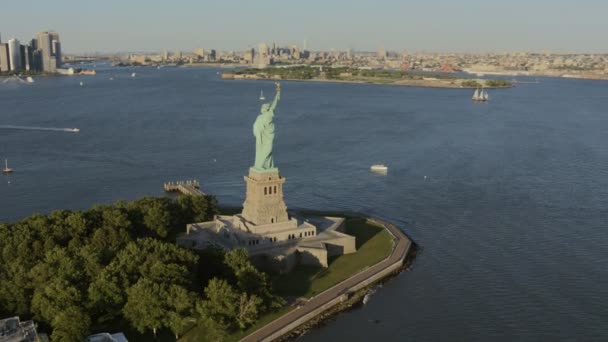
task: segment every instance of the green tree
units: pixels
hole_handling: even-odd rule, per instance
[[[123,310],[124,315],[139,332],[143,333],[147,330],[152,330],[155,337],[158,329],[166,325],[165,317],[166,305],[166,299],[169,294],[167,290],[163,285],[155,283],[147,279],[140,279],[136,284],[127,290],[127,294],[128,298]]]
[[[179,339],[179,335],[190,325],[193,319],[194,299],[196,295],[187,291],[184,287],[172,285],[169,289],[169,295],[167,299],[167,305],[169,309],[167,325],[175,335],[176,339]]]
[[[238,310],[239,299],[239,295],[229,283],[222,279],[213,278],[204,290],[207,299],[202,301],[198,309],[200,316],[211,319],[217,326],[221,330],[228,330],[234,328],[234,322],[236,322]]]
[[[241,329],[244,329],[251,325],[257,321],[260,309],[262,305],[262,299],[255,295],[248,296],[246,293],[242,293],[239,299],[239,311],[237,319],[238,324]]]
[[[53,327],[53,331],[51,335],[53,341],[62,341],[71,342],[82,341],[87,336],[91,322],[90,318],[83,309],[74,306],[70,306],[58,312],[58,313],[51,322],[51,326]]]
[[[271,308],[278,308],[284,305],[284,300],[272,293],[272,286],[267,274],[257,269],[250,261],[247,251],[243,249],[235,249],[225,254],[225,262],[233,272],[236,280],[236,284],[239,290],[249,295],[255,295],[263,301],[264,305],[260,308],[261,312]]]

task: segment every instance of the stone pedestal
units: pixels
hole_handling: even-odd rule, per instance
[[[246,199],[243,205],[242,217],[246,220],[256,225],[263,225],[283,222],[287,222],[289,219],[286,205],[283,198],[283,192],[282,185],[286,182],[285,178],[280,177],[278,169],[260,171],[253,168],[249,168],[249,175],[244,177],[246,184]]]

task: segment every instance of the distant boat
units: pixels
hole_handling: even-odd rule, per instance
[[[260,95],[259,100],[265,100],[265,97],[263,93],[263,90],[262,90]]]
[[[134,71],[131,75],[131,77],[136,77],[136,73]]]
[[[71,128],[70,131],[73,132],[80,132],[80,129],[78,128]]]
[[[377,172],[381,172],[385,173],[388,171],[388,167],[386,165],[382,164],[375,164],[370,167],[371,172],[372,171]]]
[[[81,87],[85,85],[84,84],[82,81],[79,83]]]
[[[474,93],[472,99],[473,101],[478,102],[485,102],[489,100],[489,96],[487,92],[482,89],[477,88]]]
[[[30,83],[34,83],[34,79],[30,76],[29,75],[26,79],[27,82]]]
[[[7,159],[5,159],[5,167],[2,172],[5,174],[9,174],[13,172],[13,169],[9,168],[8,166]]]

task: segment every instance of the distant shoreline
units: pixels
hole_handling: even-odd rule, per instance
[[[394,86],[411,87],[428,88],[445,89],[475,89],[479,87],[475,87],[446,84],[441,81],[409,80],[403,80],[392,82],[376,82],[372,81],[350,80],[320,79],[317,78],[313,79],[306,79],[284,78],[279,79],[267,78],[235,78],[225,77],[223,72],[222,79],[238,81],[242,80],[249,81],[282,81],[305,82],[328,83],[362,84],[364,84]],[[511,88],[515,85],[511,85],[507,86],[485,86],[484,89],[500,89]]]
[[[245,67],[248,65],[245,65],[237,63],[187,63],[185,64],[179,65],[179,67],[192,68],[206,67],[223,68],[230,68]]]

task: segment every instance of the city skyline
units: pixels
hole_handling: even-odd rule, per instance
[[[327,4],[317,0],[312,0],[300,5],[290,5],[274,0],[252,3],[241,1],[229,3],[200,3],[185,0],[178,6],[166,3],[124,3],[112,0],[85,10],[74,6],[76,2],[68,0],[59,0],[52,3],[41,3],[33,6],[29,3],[10,3],[5,5],[3,13],[27,13],[28,20],[13,15],[2,17],[2,39],[6,41],[11,38],[24,39],[44,30],[53,30],[61,33],[66,45],[66,53],[179,50],[190,51],[198,47],[213,48],[220,50],[242,50],[257,46],[260,42],[303,45],[306,40],[309,50],[344,50],[375,51],[382,48],[390,51],[469,52],[508,52],[603,53],[608,52],[601,43],[602,33],[608,31],[608,23],[601,18],[608,8],[608,4],[591,0],[576,4],[564,1],[539,1],[533,4],[519,0],[498,4],[479,1],[453,2],[439,1],[432,4],[418,3],[407,4],[392,0],[384,1],[380,4],[366,1]]]

